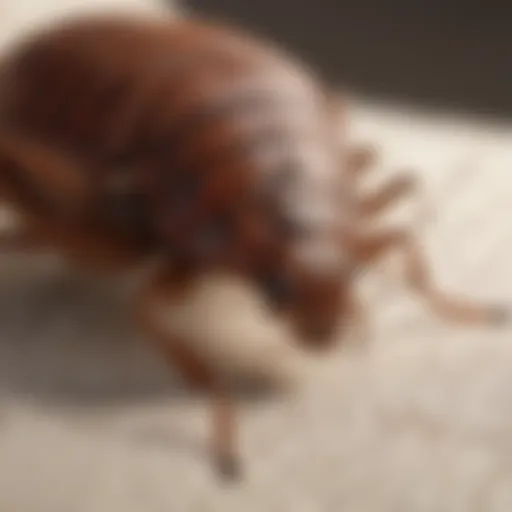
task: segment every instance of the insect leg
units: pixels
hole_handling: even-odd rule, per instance
[[[80,216],[90,206],[94,191],[86,170],[81,168],[76,162],[63,153],[47,147],[43,144],[35,142],[26,137],[12,136],[5,133],[0,133],[0,165],[2,169],[0,184],[0,194],[7,203],[12,202],[24,210],[42,206],[46,209],[64,217]]]
[[[35,245],[28,234],[25,230],[9,230],[0,234],[0,252],[5,253],[28,251],[33,251]]]
[[[213,400],[213,450],[217,469],[224,478],[233,479],[239,476],[240,466],[235,447],[235,417],[233,405],[220,379],[204,360],[183,340],[171,335],[165,327],[161,313],[166,311],[170,302],[187,285],[187,281],[173,271],[166,269],[160,269],[148,281],[144,290],[139,297],[136,306],[136,317],[152,342],[170,365],[175,366],[189,385],[211,393]]]
[[[418,181],[413,175],[403,174],[394,177],[387,182],[378,189],[361,197],[358,201],[358,208],[359,214],[365,218],[377,216],[387,208],[404,198],[410,195],[418,189]]]
[[[501,325],[509,321],[510,315],[510,309],[501,305],[486,305],[477,303],[473,301],[451,296],[438,288],[431,275],[421,246],[417,240],[408,230],[389,230],[363,235],[356,235],[353,246],[355,255],[359,263],[364,266],[369,265],[388,254],[391,250],[398,250],[405,256],[405,275],[407,284],[421,296],[432,310],[441,317],[447,320],[463,324]]]
[[[345,168],[350,177],[354,179],[358,179],[363,174],[367,171],[376,163],[378,156],[377,150],[371,146],[358,146],[350,149],[346,158],[346,166]]]

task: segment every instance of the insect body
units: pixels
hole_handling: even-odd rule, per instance
[[[40,33],[13,48],[0,66],[0,198],[18,211],[24,220],[24,238],[34,244],[46,244],[84,265],[123,270],[156,258],[156,268],[137,300],[136,315],[167,358],[180,369],[187,380],[215,393],[215,453],[221,470],[233,475],[237,460],[233,437],[233,413],[218,376],[181,340],[172,339],[159,323],[154,311],[202,274],[215,269],[241,275],[258,289],[276,314],[287,318],[299,341],[308,347],[323,347],[332,343],[344,320],[355,311],[354,272],[396,247],[406,251],[409,281],[440,314],[461,320],[492,322],[502,319],[502,309],[456,302],[437,292],[427,276],[421,253],[411,233],[401,231],[369,232],[364,221],[410,190],[411,181],[397,180],[370,198],[358,194],[358,172],[365,164],[336,139],[332,104],[321,81],[308,69],[279,50],[233,30],[199,21],[176,21],[118,17],[93,17],[69,21]]]

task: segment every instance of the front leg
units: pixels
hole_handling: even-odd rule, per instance
[[[403,173],[392,178],[375,191],[366,195],[360,196],[357,203],[358,213],[364,220],[369,220],[383,213],[388,208],[394,205],[400,200],[409,196],[419,189],[418,180],[412,175]]]
[[[415,175],[403,172],[392,177],[375,191],[364,194],[360,192],[361,180],[363,176],[371,167],[375,165],[377,158],[377,153],[374,148],[361,146],[353,148],[349,151],[343,172],[346,172],[349,178],[349,183],[356,197],[357,214],[365,220],[369,220],[381,214],[387,209],[395,204],[399,201],[419,191],[419,180]]]
[[[350,148],[347,154],[343,170],[355,183],[359,182],[363,175],[367,172],[377,163],[378,157],[378,152],[373,146],[367,145],[363,145]]]
[[[422,297],[436,314],[450,321],[467,324],[500,325],[510,320],[510,309],[501,305],[486,305],[450,296],[438,288],[430,274],[422,248],[416,239],[409,231],[397,229],[364,234],[355,234],[351,243],[356,261],[363,267],[368,266],[385,256],[394,249],[400,251],[405,256],[405,275],[407,284]]]
[[[191,283],[187,277],[172,270],[165,268],[157,271],[148,281],[136,304],[136,317],[152,342],[170,365],[175,366],[187,383],[209,393],[213,400],[213,452],[216,468],[223,477],[233,479],[239,476],[240,470],[240,464],[235,441],[235,418],[233,405],[222,381],[204,360],[187,344],[186,340],[178,338],[170,334],[166,328],[163,316],[169,306],[169,302],[187,288]]]

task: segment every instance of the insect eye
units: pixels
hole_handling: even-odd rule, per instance
[[[260,278],[260,284],[266,297],[271,303],[274,306],[279,307],[290,303],[294,296],[294,287],[290,279],[286,275],[275,273],[269,273]]]

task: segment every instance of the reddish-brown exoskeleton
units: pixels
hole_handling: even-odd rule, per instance
[[[349,153],[336,136],[332,104],[319,80],[310,71],[280,51],[230,29],[198,21],[179,21],[118,17],[71,20],[42,32],[13,48],[0,66],[0,191],[2,201],[14,208],[23,219],[23,239],[29,244],[50,246],[78,263],[100,269],[126,270],[156,258],[155,269],[137,300],[135,314],[168,361],[175,365],[188,381],[214,394],[214,452],[221,471],[234,475],[238,460],[233,431],[233,412],[220,377],[182,340],[173,338],[160,323],[156,310],[204,273],[212,270],[236,273],[255,285],[275,313],[287,318],[301,344],[318,348],[329,346],[355,307],[352,284],[356,271],[396,248],[405,251],[409,282],[439,314],[461,321],[498,322],[504,317],[503,309],[455,301],[440,293],[431,282],[413,233],[398,230],[369,232],[363,220],[371,217],[411,189],[412,181],[399,178],[372,197],[360,197],[357,185],[359,171],[365,167],[364,153]]]

